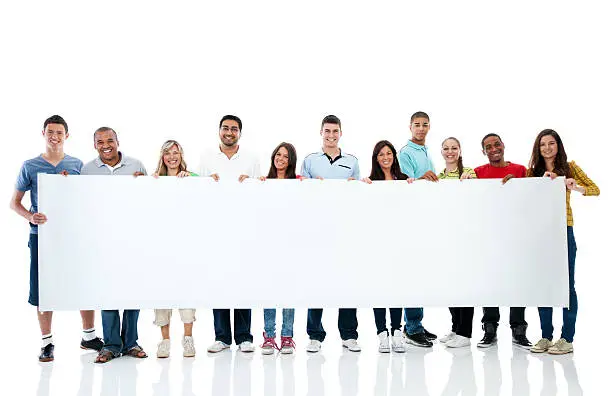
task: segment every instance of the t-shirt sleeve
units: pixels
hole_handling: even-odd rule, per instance
[[[410,157],[408,153],[404,151],[400,151],[399,158],[400,167],[401,171],[409,177],[411,178],[415,178],[415,170],[410,160]]]
[[[519,169],[517,173],[519,173],[520,174],[515,176],[521,178],[527,177],[526,176],[526,168],[524,166],[520,165],[518,165]]]
[[[478,178],[477,174],[476,174],[475,170],[471,169],[468,169],[468,174],[473,178]]]
[[[482,172],[483,168],[481,166],[474,168],[474,172],[477,178],[482,178]]]
[[[312,176],[310,172],[310,164],[308,160],[308,158],[305,158],[302,164],[301,170],[300,173],[303,177],[308,178],[312,178]]]
[[[252,177],[255,178],[259,178],[261,175],[261,169],[259,160],[256,157],[253,164],[253,169],[252,173],[253,173]]]
[[[352,177],[358,180],[360,179],[360,172],[359,163],[357,159],[356,159],[354,168],[353,169]]]
[[[146,177],[147,174],[147,171],[143,163],[139,161],[139,171],[143,173]]]
[[[30,173],[26,164],[27,163],[23,163],[21,168],[15,185],[16,189],[23,192],[31,190],[32,186],[32,182],[31,178]]]

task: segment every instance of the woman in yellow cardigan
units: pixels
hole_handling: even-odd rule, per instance
[[[553,328],[552,319],[553,309],[549,307],[538,307],[542,333],[542,339],[533,346],[531,351],[535,353],[565,354],[573,351],[573,342],[577,312],[577,297],[574,285],[575,261],[577,249],[573,231],[573,218],[570,203],[570,195],[572,191],[576,191],[586,196],[598,196],[601,192],[596,185],[582,170],[574,161],[568,162],[562,141],[558,133],[551,129],[546,129],[539,133],[534,144],[531,158],[527,172],[527,177],[548,177],[553,178],[564,175],[566,187],[567,235],[569,274],[569,291],[570,301],[569,308],[563,308],[563,325],[560,339],[553,344]]]

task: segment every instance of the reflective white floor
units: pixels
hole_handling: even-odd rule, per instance
[[[183,358],[180,342],[180,325],[172,329],[174,338],[171,358],[163,360],[154,358],[159,333],[152,323],[152,311],[142,311],[140,322],[140,342],[150,355],[148,359],[119,358],[105,365],[94,364],[95,353],[80,350],[76,344],[79,340],[79,315],[68,311],[57,313],[54,322],[54,335],[56,347],[56,360],[52,363],[37,363],[38,344],[33,312],[25,307],[12,313],[28,324],[18,342],[11,343],[4,349],[10,358],[3,361],[2,387],[12,392],[1,394],[46,395],[277,395],[467,395],[560,395],[605,394],[605,363],[597,363],[595,357],[599,355],[583,340],[576,344],[576,353],[564,356],[536,355],[510,345],[510,330],[503,322],[499,332],[500,342],[498,346],[484,351],[476,348],[475,341],[482,335],[475,318],[474,344],[471,349],[448,350],[438,343],[431,349],[412,348],[405,354],[378,354],[372,310],[359,310],[361,353],[354,353],[343,350],[334,326],[337,310],[325,310],[324,321],[329,333],[320,354],[308,354],[304,350],[307,340],[301,332],[296,338],[298,349],[295,355],[262,356],[259,350],[252,354],[244,354],[233,349],[212,356],[204,351],[213,338],[212,315],[209,310],[199,310],[194,335],[198,355],[194,358]],[[442,335],[450,319],[448,311],[443,309],[426,309],[425,325]],[[538,335],[536,309],[528,309],[528,321],[535,325],[529,328],[529,337],[535,342]],[[256,342],[261,343],[262,316],[257,309],[254,315],[253,326]],[[305,310],[298,310],[296,317],[296,331],[305,328]],[[508,313],[502,308],[502,317]]]

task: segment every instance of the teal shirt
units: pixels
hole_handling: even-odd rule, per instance
[[[401,170],[403,173],[412,178],[419,178],[424,175],[427,171],[431,171],[435,173],[434,165],[428,153],[427,146],[423,146],[416,144],[412,141],[408,141],[408,144],[401,149],[399,153],[399,162]]]

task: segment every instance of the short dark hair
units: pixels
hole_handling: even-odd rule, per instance
[[[52,115],[52,116],[46,119],[44,123],[43,128],[44,129],[46,128],[48,124],[60,124],[64,126],[66,134],[68,131],[68,126],[64,118],[58,115]]]
[[[430,119],[427,113],[426,113],[422,111],[417,111],[411,116],[410,123],[412,124],[415,118],[425,118],[429,121]]]
[[[323,125],[327,123],[330,124],[337,124],[340,128],[341,130],[341,122],[339,118],[337,116],[333,115],[328,115],[324,117],[321,124],[321,128],[323,128]]]
[[[221,127],[223,122],[227,120],[230,120],[234,121],[238,123],[239,130],[242,131],[242,122],[240,118],[234,115],[226,115],[224,116],[223,116],[219,124],[219,130]]]
[[[487,138],[491,137],[495,137],[499,138],[500,142],[504,143],[503,142],[501,138],[498,134],[494,133],[490,133],[486,135],[482,138],[481,145],[484,150],[484,142]]]
[[[95,135],[99,132],[101,132],[112,131],[114,135],[116,140],[118,140],[117,134],[115,130],[109,127],[104,126],[95,130],[94,135],[94,142],[95,140]]]

